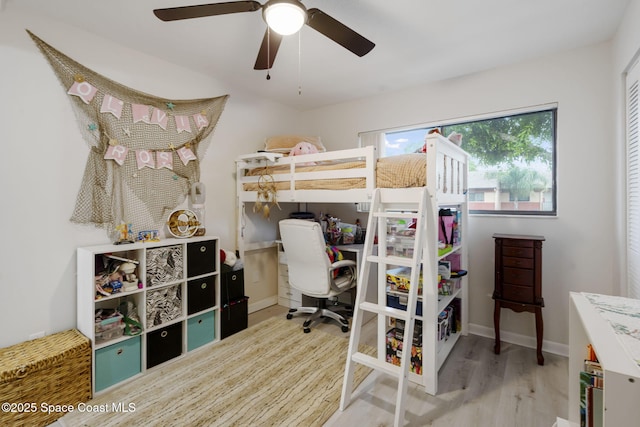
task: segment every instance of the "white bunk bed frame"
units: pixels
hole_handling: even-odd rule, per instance
[[[277,191],[277,200],[279,204],[290,203],[370,203],[376,184],[376,167],[378,158],[374,145],[360,148],[334,151],[322,153],[286,157],[281,154],[260,152],[239,156],[236,160],[237,201],[236,242],[241,258],[249,250],[256,250],[276,246],[276,241],[253,241],[246,233],[247,216],[261,216],[260,213],[247,212],[245,208],[247,203],[255,203],[258,199],[258,191],[244,191],[244,184],[257,184],[260,176],[246,174],[250,170],[267,166],[289,166],[289,173],[272,173],[271,177],[277,182],[289,182],[290,189]],[[426,181],[432,207],[437,215],[437,207],[448,204],[452,205],[467,202],[467,170],[468,154],[458,146],[439,134],[433,133],[426,136]],[[364,188],[355,188],[335,190],[296,188],[296,183],[308,180],[331,179],[343,179],[346,178],[365,178]],[[299,171],[298,167],[305,166],[308,162],[349,161],[364,160],[366,166],[361,168],[314,171]],[[395,188],[391,194],[399,209],[403,209],[403,204],[412,203],[419,198],[419,186],[410,188]],[[427,230],[427,242],[437,242],[438,230]]]
[[[247,175],[248,170],[270,166],[289,166],[289,173],[271,174],[275,181],[290,182],[290,189],[277,191],[277,203],[366,203],[370,202],[376,183],[376,172],[377,154],[373,146],[367,147],[288,157],[273,153],[261,152],[240,156],[236,161],[236,172],[238,210],[237,233],[240,252],[244,249],[244,227],[245,203],[256,202],[258,195],[257,191],[244,191],[244,184],[257,183],[260,177]],[[427,135],[426,170],[427,185],[429,193],[440,204],[466,202],[467,178],[466,173],[467,153],[442,135],[436,133]],[[303,189],[296,188],[296,183],[307,180],[330,179],[343,179],[345,178],[364,178],[366,182],[364,188],[354,188],[341,190]],[[305,172],[297,169],[309,162],[348,161],[365,160],[365,167],[361,168]],[[415,201],[415,189],[398,188],[394,192],[400,204],[404,200]]]
[[[257,198],[257,191],[244,191],[243,185],[249,183],[258,183],[259,176],[245,176],[247,171],[256,167],[289,165],[290,169],[289,173],[272,174],[275,181],[290,181],[290,190],[278,190],[277,197],[278,202],[310,203],[334,203],[365,202],[370,200],[375,186],[375,164],[376,160],[375,147],[371,146],[362,148],[333,151],[321,153],[286,157],[280,156],[268,156],[273,153],[257,153],[237,159],[237,192],[240,203],[247,202],[255,202]],[[365,188],[359,188],[344,190],[319,190],[297,189],[296,182],[308,180],[331,179],[336,178],[363,178],[367,181]],[[363,168],[345,169],[308,172],[300,172],[295,170],[309,162],[344,161],[352,161],[355,160],[364,160],[367,165]]]
[[[271,174],[276,181],[290,181],[291,189],[278,191],[278,202],[316,203],[369,202],[376,186],[375,173],[377,157],[374,146],[287,157],[275,153],[261,152],[241,156],[236,160],[237,172],[237,194],[240,203],[257,201],[257,191],[245,191],[243,185],[247,183],[258,183],[259,176],[246,176],[247,171],[259,167],[288,165],[290,169],[289,173]],[[430,194],[436,194],[439,200],[446,203],[446,200],[460,201],[466,192],[466,176],[462,176],[467,162],[467,153],[444,137],[436,133],[426,136],[427,149],[426,156],[427,184]],[[310,180],[342,178],[366,178],[366,184],[364,188],[337,190],[296,189],[296,182]],[[342,169],[308,172],[298,172],[297,168],[309,162],[342,161],[352,160],[364,160],[366,164],[365,168]]]

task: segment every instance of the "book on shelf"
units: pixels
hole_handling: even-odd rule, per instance
[[[603,396],[604,377],[602,368],[591,345],[587,345],[587,354],[584,363],[584,368],[580,373],[580,427],[601,427],[603,424],[603,411],[604,409]]]
[[[599,362],[590,361],[585,359],[584,366],[584,372],[590,375],[591,385],[595,387],[602,388],[603,384],[603,371],[601,366]]]

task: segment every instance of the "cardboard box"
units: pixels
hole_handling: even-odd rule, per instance
[[[407,267],[401,267],[393,269],[387,270],[386,274],[386,278],[387,284],[392,291],[409,291],[410,287],[411,268]],[[420,274],[419,283],[418,294],[421,295],[422,293],[423,279],[422,274]]]

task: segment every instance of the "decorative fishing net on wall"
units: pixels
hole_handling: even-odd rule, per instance
[[[199,159],[203,157],[210,142],[210,136],[224,108],[228,95],[213,98],[190,100],[168,100],[140,92],[117,83],[79,64],[27,31],[53,68],[59,80],[69,96],[83,138],[91,148],[71,221],[83,224],[91,223],[112,233],[120,223],[129,223],[134,231],[161,229],[171,211],[184,201],[192,184],[199,181],[200,175]]]

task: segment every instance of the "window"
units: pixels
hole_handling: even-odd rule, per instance
[[[454,132],[462,134],[462,147],[470,154],[468,183],[469,199],[469,213],[479,214],[556,215],[555,156],[555,143],[556,107],[549,109],[462,122],[454,122],[437,126],[426,126],[398,131],[385,132],[381,149],[382,157],[419,151],[423,147],[426,134],[436,127],[441,129],[441,133],[446,136]]]
[[[475,191],[469,191],[468,198],[469,201],[478,202],[484,202],[485,200],[485,193],[482,191],[473,190]]]

